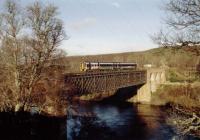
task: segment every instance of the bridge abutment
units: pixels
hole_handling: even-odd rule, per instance
[[[147,77],[146,81],[147,81],[145,84],[138,88],[137,93],[137,95],[136,95],[127,101],[133,102],[140,103],[149,103],[151,102],[151,98],[152,94],[154,94],[158,88],[160,84],[162,84],[166,82],[165,71],[164,69],[157,68],[157,69],[155,68],[153,69],[147,69],[147,74],[146,79]]]

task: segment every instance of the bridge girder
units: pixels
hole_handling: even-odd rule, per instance
[[[146,75],[146,70],[134,70],[129,71],[112,71],[94,72],[89,72],[79,73],[69,74],[65,76],[65,83],[67,83],[72,85],[75,87],[76,87],[77,94],[81,95],[86,94],[99,93],[104,92],[115,91],[120,88],[132,86],[136,85],[140,85],[145,84],[147,80]]]

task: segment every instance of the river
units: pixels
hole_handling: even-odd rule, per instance
[[[170,126],[166,124],[165,120],[166,115],[165,108],[156,106],[144,105],[139,104],[135,105],[130,104],[126,103],[116,104],[115,105],[111,104],[92,104],[87,104],[83,105],[83,104],[78,105],[78,112],[81,112],[82,115],[88,112],[94,114],[94,116],[86,117],[74,117],[72,116],[67,119],[67,136],[68,140],[110,140],[194,140],[195,138],[188,136],[180,136],[174,133],[174,129]]]
[[[90,103],[86,104],[73,104],[76,113],[71,113],[67,118],[63,118],[49,117],[38,115],[31,115],[28,113],[15,114],[11,113],[0,113],[0,140],[197,140],[190,136],[181,137],[176,134],[173,128],[165,123],[165,117],[166,115],[164,107],[160,107],[147,105],[134,105],[126,103],[117,104],[99,103]]]

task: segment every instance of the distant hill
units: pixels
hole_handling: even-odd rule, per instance
[[[96,55],[76,56],[70,56],[63,59],[62,63],[67,65],[69,69],[68,71],[71,72],[78,72],[80,69],[80,63],[86,61],[105,62],[134,62],[138,63],[139,67],[141,67],[145,64],[151,64],[158,67],[163,66],[170,67],[174,67],[178,68],[183,69],[186,67],[192,67],[196,65],[197,61],[197,56],[195,56],[193,52],[183,50],[183,49],[163,48],[157,48],[149,50],[138,52],[137,52],[118,53],[114,54]]]

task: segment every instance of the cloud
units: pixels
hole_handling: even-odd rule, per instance
[[[122,6],[117,2],[112,2],[114,3],[110,4],[116,8],[120,8]]]
[[[74,22],[68,25],[68,27],[74,29],[75,30],[79,30],[87,28],[95,25],[97,21],[96,18],[86,18],[84,19],[83,19],[79,21]]]

